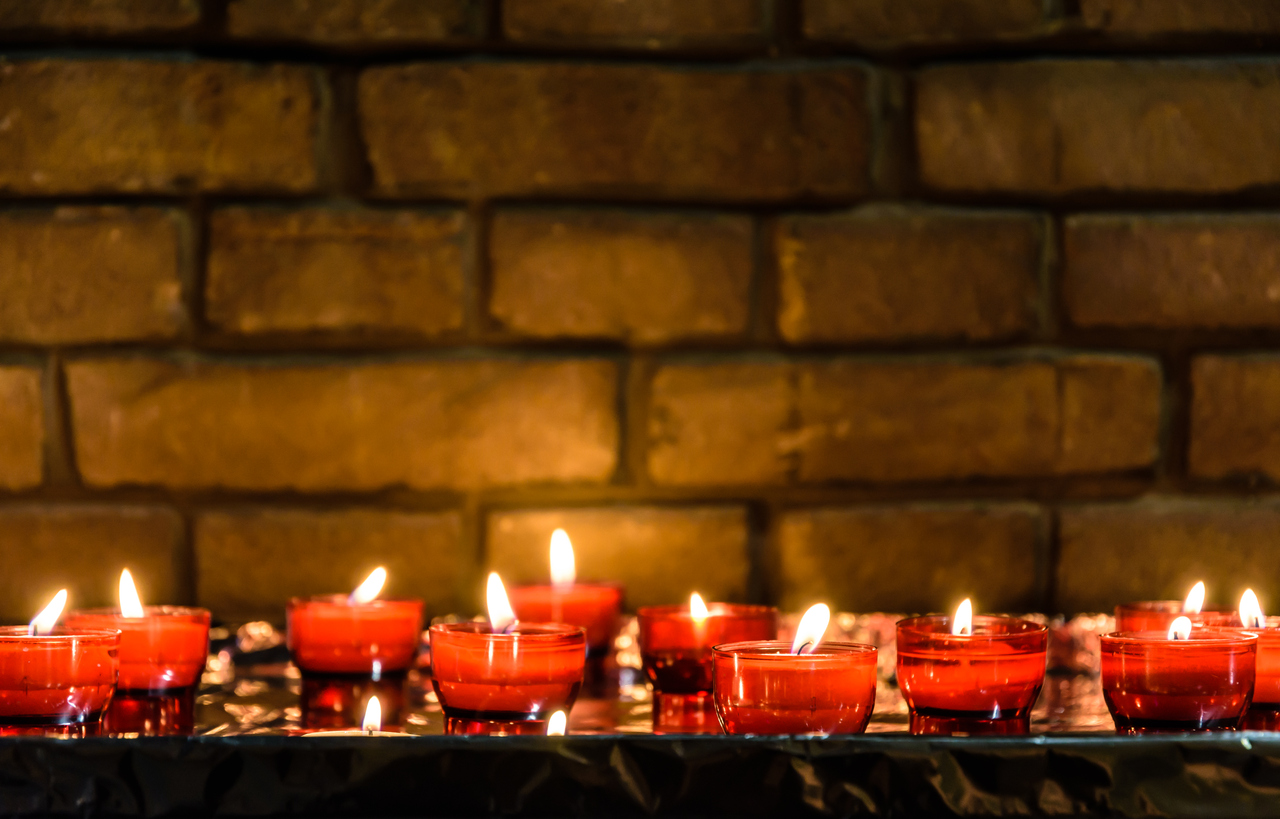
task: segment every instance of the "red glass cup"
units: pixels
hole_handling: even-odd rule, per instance
[[[1248,730],[1280,730],[1280,617],[1273,616],[1266,619],[1265,628],[1246,628],[1242,630],[1258,635],[1257,645],[1255,682],[1253,696],[1242,727]]]
[[[516,586],[509,590],[509,601],[518,620],[542,623],[562,623],[582,627],[586,634],[588,656],[599,656],[609,652],[619,626],[624,593],[621,585],[601,583],[575,583],[561,588],[550,585]]]
[[[119,676],[115,694],[102,722],[102,729],[109,733],[136,733],[144,735],[190,734],[194,727],[194,698],[207,661],[210,613],[207,609],[165,606],[145,607],[143,618],[124,617],[115,608],[72,611],[64,620],[69,629],[120,630]]]
[[[1236,610],[1205,609],[1198,613],[1183,614],[1183,601],[1171,600],[1145,601],[1119,605],[1115,609],[1116,633],[1148,631],[1162,631],[1166,633],[1175,619],[1180,616],[1186,616],[1191,620],[1193,627],[1224,628],[1243,625]]]
[[[1101,681],[1104,698],[1119,734],[1224,730],[1238,729],[1253,697],[1258,638],[1254,633],[1233,630],[1195,629],[1187,640],[1169,640],[1163,631],[1113,633],[1101,636]]]
[[[122,634],[115,630],[78,630],[59,628],[48,635],[28,636],[28,626],[0,627],[0,735],[42,734],[74,737],[93,736],[99,734],[101,718],[114,693],[119,672],[118,650]]]
[[[432,657],[432,683],[446,718],[446,734],[495,734],[544,733],[546,719],[557,710],[570,711],[582,685],[586,655],[585,633],[581,627],[559,624],[518,623],[508,632],[495,632],[488,623],[469,622],[432,625],[429,632]]]
[[[767,734],[812,735],[855,734],[864,732],[875,707],[877,649],[870,645],[826,641],[810,654],[791,654],[791,644],[779,641],[754,641],[716,645],[713,650],[713,694],[716,713],[725,734]]]
[[[645,607],[638,610],[639,639],[643,670],[653,689],[653,718],[655,732],[719,732],[719,726],[714,707],[712,649],[715,645],[748,641],[773,641],[777,635],[777,610],[770,606],[712,603],[707,605],[709,615],[701,621],[692,618],[688,604]]]
[[[1048,631],[1045,626],[1026,620],[1002,616],[974,615],[971,635],[951,635],[951,616],[934,615],[904,619],[897,624],[897,680],[910,710],[910,729],[913,734],[936,735],[973,734],[1028,734],[1031,710],[1043,685],[1046,668]]]
[[[413,664],[419,647],[424,603],[419,600],[376,600],[366,603],[351,603],[345,594],[290,599],[287,610],[288,645],[295,663],[302,671],[315,673],[376,675],[407,670]]]

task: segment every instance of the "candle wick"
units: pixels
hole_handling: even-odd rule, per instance
[[[513,620],[501,630],[502,634],[506,635],[511,633],[514,628],[518,625],[519,620]]]
[[[813,641],[810,640],[805,642],[798,646],[794,654],[798,655],[803,654],[805,649],[809,646],[813,645]]]

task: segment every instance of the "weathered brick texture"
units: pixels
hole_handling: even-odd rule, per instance
[[[473,557],[462,541],[461,516],[455,512],[424,513],[363,509],[316,511],[289,509],[251,508],[208,512],[197,517],[194,533],[199,602],[227,618],[284,621],[285,605],[290,597],[350,592],[379,564],[389,571],[383,598],[418,597],[426,603],[426,618],[457,611],[471,603],[468,585],[475,571]]]
[[[845,611],[885,610],[920,613],[950,611],[965,597],[970,597],[984,611],[1024,611],[1041,601],[1036,572],[1040,514],[1035,506],[1016,504],[982,506],[942,505],[886,506],[789,510],[781,514],[777,530],[778,601],[785,610],[802,610],[818,600]]]
[[[0,191],[28,194],[88,193],[120,191],[165,193],[196,190],[301,191],[314,187],[317,176],[314,143],[319,103],[316,92],[317,72],[307,67],[157,60],[41,60],[0,62]]]
[[[1031,215],[872,206],[845,214],[787,217],[780,222],[777,239],[779,290],[778,327],[783,338],[794,343],[820,343],[890,341],[923,338],[994,339],[1029,333],[1036,324],[1043,237],[1043,220]]]
[[[329,331],[401,332],[434,335],[462,327],[466,217],[460,212],[442,212],[308,209],[294,210],[237,208],[217,211],[211,219],[205,308],[211,324],[228,332],[250,334],[278,332]]]
[[[652,382],[648,467],[655,481],[665,484],[775,484],[788,482],[897,481],[1028,477],[1147,469],[1155,462],[1160,412],[1161,376],[1156,363],[1142,358],[1081,356],[996,364],[905,359],[897,362],[840,359],[826,363],[753,363],[663,366]]]
[[[92,504],[59,505],[32,504],[0,508],[0,542],[9,545],[0,551],[0,615],[7,622],[27,622],[41,610],[61,587],[69,590],[68,608],[117,606],[120,571],[127,567],[134,576],[144,603],[170,604],[187,602],[189,568],[180,556],[183,530],[181,516],[166,508],[148,506]]]
[[[1242,328],[1280,326],[1280,217],[1273,215],[1226,215],[1201,213],[1166,215],[1082,215],[1068,218],[1065,229],[1064,301],[1072,321],[1080,326],[1207,327]]]
[[[14,490],[30,488],[41,483],[43,471],[43,450],[45,433],[41,392],[41,370],[35,367],[21,366],[0,366],[0,488]]]
[[[591,0],[504,0],[502,8],[503,29],[507,37],[516,42],[547,45],[582,45],[651,50],[679,47],[722,48],[763,43],[768,34],[770,0],[612,0],[602,3]]]
[[[954,65],[924,69],[917,77],[916,134],[922,180],[937,189],[1050,195],[1081,191],[1220,193],[1280,183],[1280,66],[1271,61],[1049,61]]]
[[[1234,609],[1246,587],[1254,588],[1267,612],[1280,608],[1280,508],[1273,501],[1253,502],[1232,499],[1203,501],[1179,498],[1155,498],[1135,503],[1072,506],[1062,509],[1059,526],[1060,552],[1057,569],[1056,607],[1064,611],[1111,611],[1119,603],[1137,600],[1182,599],[1196,581],[1206,581],[1209,603]]]
[[[423,489],[529,483],[601,482],[611,477],[618,456],[614,365],[599,361],[528,362],[471,360],[362,364],[254,366],[223,362],[111,358],[75,361],[66,367],[76,454],[81,475],[93,487],[137,484],[189,488],[332,490],[369,490],[398,484]]]
[[[23,210],[0,214],[0,339],[32,344],[70,344],[92,342],[174,338],[187,326],[179,267],[182,245],[190,231],[184,218],[178,213],[151,208],[138,209],[66,207],[55,210]]]
[[[740,506],[626,507],[502,511],[489,514],[486,531],[488,565],[510,583],[546,583],[549,576],[549,540],[555,528],[564,528],[573,543],[579,576],[584,580],[603,579],[625,584],[627,608],[679,602],[696,590],[709,600],[744,601],[750,568],[745,510]]]
[[[741,71],[719,68],[688,69],[633,65],[431,63],[367,69],[359,82],[359,116],[379,195],[475,196],[568,195],[751,200],[796,196],[852,197],[866,190],[869,154],[865,70],[855,67],[808,70],[764,69]]]
[[[195,24],[200,20],[200,0],[0,0],[0,31],[26,31],[59,34],[71,33],[118,34],[184,29]]]
[[[1085,26],[1118,35],[1207,34],[1225,33],[1255,36],[1280,33],[1280,6],[1268,0],[1080,0],[1079,9]]]
[[[854,44],[871,50],[912,45],[959,43],[985,43],[1049,33],[1053,28],[1045,13],[1046,4],[1037,0],[802,0],[802,28],[805,36],[814,40]]]
[[[537,337],[599,337],[655,344],[679,339],[741,334],[747,326],[753,261],[752,224],[746,217],[574,210],[510,210],[497,213],[491,226],[492,316],[510,331]]]
[[[480,36],[483,26],[483,3],[478,0],[231,0],[227,7],[227,30],[233,37],[275,40],[294,40],[327,45],[350,46],[364,45],[397,46],[465,41]]]
[[[1238,476],[1261,476],[1274,480],[1280,479],[1280,358],[1268,355],[1235,357],[1206,355],[1195,358],[1191,365],[1191,389],[1189,471],[1194,477],[1219,478]]]

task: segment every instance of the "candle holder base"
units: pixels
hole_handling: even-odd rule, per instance
[[[950,715],[928,714],[911,711],[910,716],[910,732],[914,735],[945,736],[982,736],[1005,735],[1025,735],[1030,733],[1030,713],[997,719],[964,715]]]
[[[30,723],[22,718],[4,717],[5,722],[0,725],[0,737],[41,736],[73,739],[78,738],[102,736],[101,722],[97,719],[91,722],[54,722],[39,718],[31,718]]]
[[[143,691],[133,690],[117,691],[102,719],[102,732],[112,735],[163,736],[187,736],[193,734],[196,685],[182,688]]]
[[[682,694],[665,693],[654,691],[653,696],[653,733],[658,734],[685,733],[687,734],[722,733],[722,729],[714,707],[714,699],[712,693]]]
[[[1280,731],[1280,704],[1270,703],[1263,704],[1253,703],[1247,712],[1241,727],[1244,730]]]
[[[500,736],[525,735],[542,735],[546,733],[547,720],[522,720],[476,719],[464,717],[445,717],[445,734],[450,735],[477,735]]]
[[[302,674],[300,704],[301,724],[304,729],[342,730],[359,727],[370,698],[375,695],[379,698],[383,725],[399,725],[404,706],[407,671],[383,675],[376,679],[367,674],[316,674],[306,673]]]
[[[1238,730],[1244,718],[1212,719],[1208,720],[1140,720],[1128,719],[1113,714],[1117,735],[1138,735],[1168,733],[1202,733]]]

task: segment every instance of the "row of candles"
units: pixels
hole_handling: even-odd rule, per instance
[[[791,642],[778,641],[777,610],[768,606],[705,602],[694,592],[688,604],[645,607],[637,611],[643,672],[653,688],[655,723],[672,723],[671,716],[712,714],[726,734],[850,735],[864,731],[875,707],[878,649],[872,645],[824,640],[831,612],[821,603],[807,610]],[[127,569],[121,576],[120,608],[74,611],[57,627],[67,597],[64,590],[27,626],[0,628],[0,733],[181,733],[191,728],[194,694],[206,661],[210,612],[196,608],[142,605]],[[506,589],[496,573],[487,579],[488,620],[433,624],[429,630],[431,679],[450,734],[559,732],[583,685],[588,658],[609,652],[620,620],[624,590],[617,584],[576,582],[572,546],[562,529],[552,535],[552,583]],[[1117,632],[1101,637],[1103,694],[1119,733],[1280,727],[1280,618],[1266,619],[1251,590],[1236,611],[1204,609],[1204,585],[1198,583],[1186,600],[1138,603],[1117,607]],[[974,615],[967,599],[954,614],[906,618],[897,624],[897,680],[910,711],[910,730],[916,734],[1021,734],[1029,732],[1031,711],[1045,679],[1048,630],[1040,623],[1008,616]],[[287,604],[288,647],[304,675],[362,675],[373,679],[405,673],[416,663],[421,640],[423,601],[380,599],[387,572],[379,567],[351,594],[295,598]],[[360,732],[381,734],[375,696]]]

